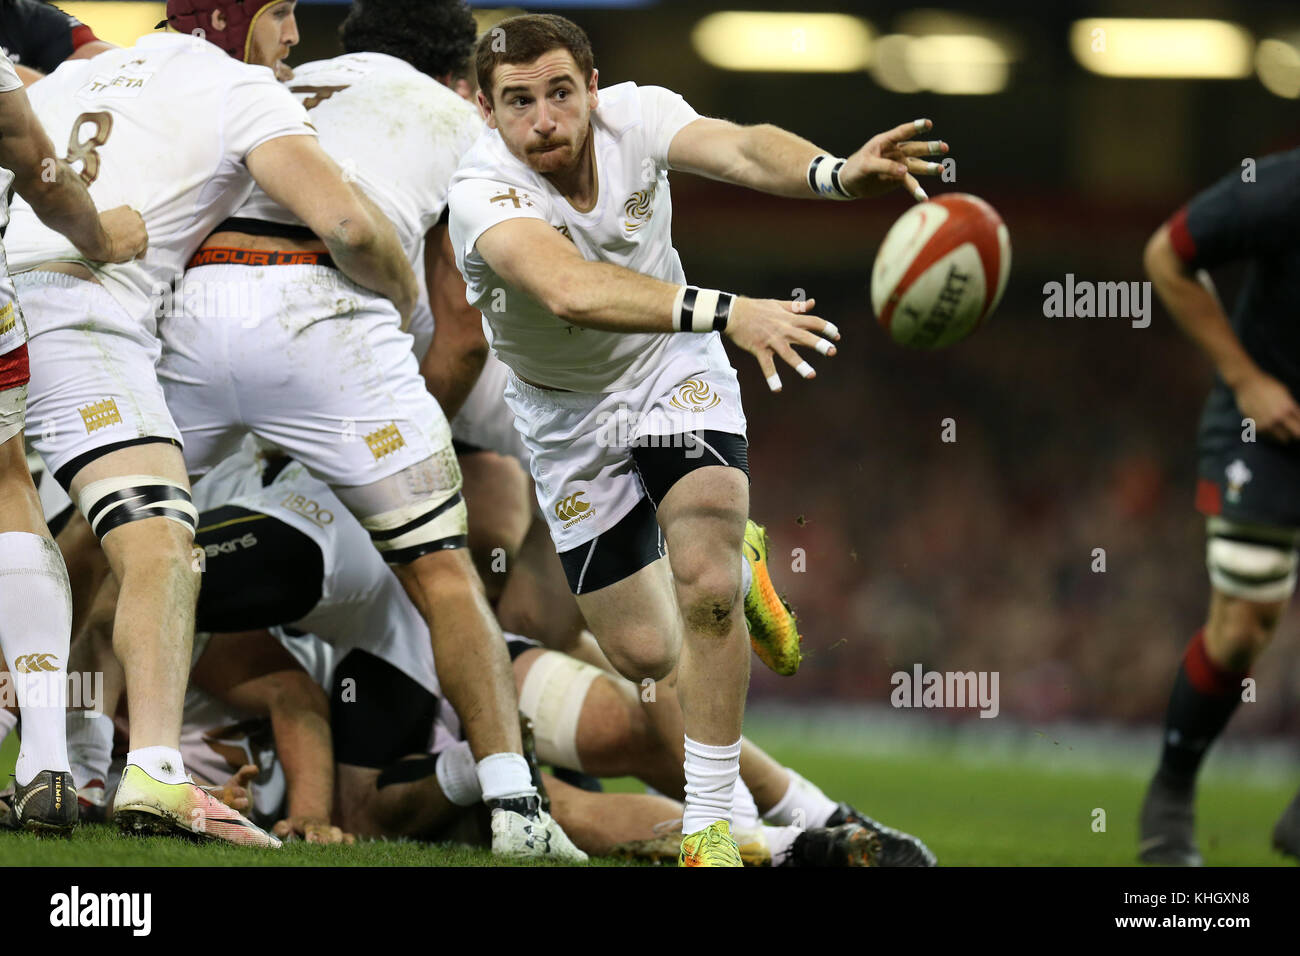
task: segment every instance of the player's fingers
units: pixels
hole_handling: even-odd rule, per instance
[[[915,158],[910,158],[905,161],[908,171],[914,175],[940,175],[943,171],[943,167],[941,163]]]
[[[243,785],[254,779],[259,774],[259,769],[256,765],[250,764],[245,764],[239,768],[235,776],[236,784]]]
[[[894,148],[894,152],[905,157],[937,156],[948,152],[949,147],[946,142],[938,140],[912,141],[900,143]]]
[[[808,299],[793,300],[788,303],[784,303],[790,311],[796,314],[807,314],[815,305],[816,301],[813,297]]]
[[[829,340],[804,329],[797,329],[790,338],[793,343],[813,348],[822,355],[833,356],[837,351],[834,344]]]
[[[770,391],[780,393],[782,386],[780,378],[776,371],[774,362],[770,352],[764,351],[754,353]]]
[[[921,118],[898,126],[876,137],[881,142],[882,148],[887,149],[927,131],[932,128],[933,124],[929,119]]]
[[[356,838],[354,834],[350,833],[343,833],[343,841],[345,844],[350,846],[356,844]]]
[[[788,344],[783,343],[777,347],[777,352],[783,360],[793,368],[803,379],[813,379],[816,374],[811,365],[800,357]]]
[[[924,202],[928,200],[928,195],[925,191],[911,174],[908,174],[903,177],[903,185],[905,190],[918,202]]]

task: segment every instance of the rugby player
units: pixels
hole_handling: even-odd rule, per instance
[[[1193,198],[1156,231],[1146,246],[1144,263],[1155,290],[1176,322],[1213,364],[1216,376],[1199,424],[1197,509],[1206,516],[1207,552],[1211,594],[1207,620],[1190,642],[1177,672],[1165,720],[1163,750],[1141,811],[1139,858],[1148,863],[1195,866],[1203,863],[1195,838],[1194,803],[1196,779],[1203,758],[1244,697],[1243,681],[1272,638],[1296,586],[1300,537],[1300,331],[1294,316],[1300,305],[1300,150],[1260,158],[1253,181],[1236,170]],[[1231,319],[1200,272],[1236,261],[1249,262],[1249,270]],[[1272,840],[1277,850],[1300,859],[1300,794],[1277,821]]]
[[[0,44],[23,82],[28,85],[56,69],[64,60],[93,57],[114,47],[110,44],[97,38],[90,27],[43,0],[0,0]]]
[[[249,302],[214,317],[200,297],[185,296],[184,307],[161,327],[164,350],[158,373],[180,432],[190,476],[202,475],[234,450],[249,432],[289,453],[330,486],[360,521],[425,618],[448,699],[465,717],[485,800],[493,809],[494,848],[503,853],[531,852],[582,859],[540,804],[522,750],[508,656],[466,547],[467,520],[459,470],[447,421],[421,375],[404,327],[416,301],[363,290],[335,267],[317,231],[302,226],[303,214],[256,189],[236,213],[217,224],[190,262],[184,281],[204,289],[256,289]],[[325,147],[394,223],[407,261],[425,270],[434,297],[442,275],[456,273],[439,227],[453,170],[482,128],[474,108],[437,80],[443,62],[425,63],[422,36],[441,21],[426,22],[440,6],[368,0],[353,9],[341,29],[345,55],[297,67],[289,89],[301,98]],[[203,16],[181,10],[230,12],[243,8],[232,0],[172,0],[172,24],[183,31],[204,24]],[[293,5],[287,2],[267,8],[291,24]],[[280,34],[285,45],[297,40],[294,32]],[[473,22],[466,7],[457,5],[467,24]]]
[[[277,622],[293,625],[285,644],[330,692],[341,826],[358,834],[442,838],[481,797],[473,759],[454,711],[441,705],[435,661],[416,610],[338,498],[299,464],[282,459],[260,463],[247,447],[215,467],[195,489],[195,504],[203,510],[197,540],[207,556],[205,584],[198,603],[197,627],[240,632],[195,640],[205,648],[194,673],[195,683],[233,703],[219,688],[287,669],[255,629]],[[681,794],[684,782],[680,760],[657,739],[639,704],[639,688],[516,635],[507,635],[522,709],[534,724],[538,755],[551,765],[607,776],[635,775],[666,793]],[[754,782],[757,800],[738,788],[737,807],[747,805],[747,859],[925,865],[934,858],[920,842],[883,827],[844,804],[838,804],[746,740],[745,775]],[[556,818],[587,852],[606,853],[616,844],[642,841],[628,855],[662,856],[662,839],[653,839],[654,825],[680,816],[680,805],[660,797],[591,794],[549,782]],[[74,768],[89,785],[105,774],[111,731],[99,742],[73,740]],[[236,723],[242,715],[204,705],[185,738],[197,742],[222,737],[212,729]],[[103,649],[83,666],[107,668],[112,613],[104,613],[102,594],[93,619],[106,625],[88,637]],[[759,826],[759,810],[784,828],[800,822],[809,832]],[[312,762],[294,745],[294,765],[301,772]],[[115,683],[106,679],[106,709],[112,709]],[[323,666],[318,641],[327,642],[331,662]]]
[[[46,526],[27,464],[23,434],[30,372],[26,322],[9,275],[4,247],[0,244],[0,580],[0,650],[18,673],[19,703],[29,694],[42,693],[42,706],[23,706],[24,733],[15,771],[17,823],[26,828],[67,832],[76,825],[76,802],[68,769],[62,714],[71,621],[70,597],[66,568]],[[0,231],[4,231],[9,219],[8,192],[11,185],[38,218],[90,261],[126,262],[143,252],[148,241],[144,223],[137,212],[123,206],[100,215],[82,180],[65,160],[60,160],[32,108],[9,58],[0,55]],[[0,725],[11,728],[14,715],[0,711]]]
[[[530,455],[539,504],[583,614],[612,665],[634,682],[667,677],[681,659],[677,690],[682,706],[651,711],[666,722],[681,721],[686,785],[682,865],[741,865],[728,824],[739,767],[741,726],[749,663],[744,616],[736,612],[748,566],[740,557],[748,515],[747,452],[738,384],[717,333],[723,332],[756,357],[771,389],[781,389],[776,357],[809,378],[814,371],[793,349],[797,344],[832,356],[838,332],[803,303],[751,299],[688,286],[672,243],[668,170],[679,169],[785,196],[849,199],[878,195],[902,183],[917,199],[925,196],[911,174],[937,174],[939,165],[919,157],[944,152],[944,144],[908,140],[931,125],[922,119],[880,135],[844,161],[775,126],[744,127],[700,116],[670,90],[625,83],[600,91],[590,43],[579,27],[560,16],[507,18],[479,39],[475,56],[479,106],[490,130],[465,157],[450,189],[450,236],[471,297],[490,329],[492,346],[511,371],[505,394]]]
[[[47,468],[71,496],[100,542],[121,590],[114,630],[115,650],[124,667],[132,715],[130,755],[115,801],[117,821],[132,831],[178,830],[246,845],[275,847],[280,842],[218,803],[188,780],[177,748],[198,581],[190,556],[196,519],[177,433],[154,372],[160,349],[155,330],[160,304],[205,235],[235,210],[255,181],[309,224],[352,280],[398,301],[413,302],[415,279],[389,222],[346,182],[342,171],[320,148],[304,110],[267,70],[239,62],[245,49],[280,49],[286,4],[262,3],[251,20],[211,21],[208,37],[241,52],[235,59],[196,37],[161,34],[144,37],[135,46],[68,63],[29,89],[35,111],[45,128],[68,138],[67,155],[101,205],[135,201],[153,240],[139,262],[98,267],[66,239],[39,223],[31,207],[18,202],[6,237],[31,333],[31,416],[41,429],[32,439]]]

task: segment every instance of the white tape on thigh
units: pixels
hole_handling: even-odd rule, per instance
[[[527,674],[519,695],[519,709],[533,721],[537,753],[539,761],[582,771],[577,745],[577,732],[580,714],[590,685],[602,673],[598,668],[558,652],[548,651],[538,657]]]
[[[23,430],[25,422],[25,412],[28,390],[28,386],[26,384],[0,391],[0,444],[8,440]]]
[[[1212,583],[1217,590],[1230,596],[1261,603],[1271,603],[1287,600],[1294,591],[1297,581],[1298,556],[1295,550],[1284,545],[1246,542],[1211,536],[1207,543],[1207,565]]]

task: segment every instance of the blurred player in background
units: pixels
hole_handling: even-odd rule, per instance
[[[189,783],[177,748],[198,578],[191,554],[195,517],[179,441],[154,370],[161,347],[154,330],[168,291],[205,235],[234,210],[256,181],[323,235],[333,257],[357,282],[397,295],[414,282],[390,224],[361,200],[319,146],[304,110],[269,72],[234,60],[213,45],[189,36],[151,35],[133,47],[70,63],[30,88],[34,109],[46,128],[68,137],[67,153],[96,199],[136,203],[154,240],[140,262],[101,268],[37,220],[30,208],[17,203],[7,237],[14,269],[30,270],[15,279],[31,328],[31,416],[42,424],[32,441],[51,473],[75,501],[101,545],[122,591],[113,635],[133,714],[131,754],[116,800],[117,820],[135,830],[181,831],[248,845],[277,847],[278,842]],[[209,35],[245,48],[277,47],[283,20],[273,14],[222,30],[213,18]]]
[[[1144,862],[1191,866],[1203,863],[1194,835],[1194,786],[1203,757],[1243,699],[1243,681],[1271,639],[1296,586],[1300,533],[1300,321],[1300,150],[1261,158],[1253,180],[1237,169],[1194,198],[1153,235],[1145,251],[1145,266],[1156,291],[1176,322],[1211,361],[1217,375],[1198,428],[1199,482],[1195,505],[1207,518],[1207,564],[1212,590],[1207,621],[1191,640],[1177,673],[1167,713],[1162,756],[1141,811],[1139,856]],[[1198,281],[1198,271],[1235,261],[1249,261],[1250,268],[1231,320],[1207,282]],[[1277,823],[1272,840],[1279,851],[1300,858],[1300,794]]]
[[[446,695],[463,715],[477,759],[484,800],[493,808],[494,850],[582,859],[540,805],[522,750],[508,656],[466,549],[467,516],[450,427],[420,373],[405,326],[417,302],[413,264],[425,271],[434,302],[448,299],[441,283],[452,280],[457,308],[465,298],[440,221],[453,171],[483,126],[472,106],[437,80],[450,72],[437,47],[422,41],[427,32],[444,28],[441,3],[414,5],[386,0],[355,4],[340,32],[347,54],[296,68],[290,88],[308,111],[325,147],[396,226],[411,283],[396,293],[375,294],[360,288],[336,268],[318,234],[302,225],[300,214],[256,189],[234,216],[218,224],[189,265],[184,281],[204,289],[232,289],[221,301],[238,303],[216,314],[187,295],[183,307],[163,324],[164,355],[158,372],[181,433],[190,475],[201,475],[230,454],[249,431],[291,455],[329,485],[358,517],[426,620]],[[467,393],[474,369],[445,383],[449,395]],[[268,15],[292,24],[292,3],[267,7]],[[236,12],[232,0],[204,0],[203,8]],[[467,6],[451,4],[468,33],[474,28]],[[174,27],[191,29],[194,17],[173,17]],[[280,34],[287,46],[297,41],[295,32]]]
[[[19,699],[40,692],[44,706],[23,707],[22,745],[15,770],[17,823],[26,828],[68,832],[76,825],[76,797],[68,770],[62,715],[71,622],[70,590],[64,563],[47,530],[27,465],[23,434],[30,374],[26,322],[0,245],[0,649],[18,674],[18,687],[26,689]],[[8,195],[11,185],[35,216],[87,260],[124,263],[143,252],[147,241],[144,223],[134,210],[119,207],[101,216],[81,179],[65,159],[49,164],[56,151],[29,104],[19,79],[7,57],[0,58],[0,231],[9,223]]]
[[[92,29],[44,0],[0,0],[0,44],[25,85],[34,82],[42,75],[52,72],[66,59],[90,58],[114,47],[95,36]]]
[[[681,708],[654,708],[665,720],[684,721],[664,739],[684,740],[686,797],[682,865],[739,866],[741,858],[728,826],[739,767],[749,644],[739,599],[748,565],[740,558],[748,514],[747,448],[737,380],[717,333],[724,332],[757,358],[771,389],[780,390],[777,357],[808,378],[814,371],[793,349],[796,344],[830,355],[839,332],[798,303],[751,299],[689,286],[672,245],[668,170],[677,168],[784,196],[850,199],[880,194],[900,184],[923,197],[911,173],[937,173],[939,166],[918,157],[943,152],[941,143],[903,142],[930,125],[920,120],[878,137],[844,161],[775,126],[744,127],[700,116],[675,92],[626,83],[600,91],[590,42],[573,22],[551,15],[510,17],[484,35],[476,48],[477,100],[490,128],[461,164],[451,190],[451,234],[470,295],[491,329],[492,345],[511,370],[505,395],[530,453],[537,497],[581,610],[609,660],[630,680],[663,679],[678,665]]]

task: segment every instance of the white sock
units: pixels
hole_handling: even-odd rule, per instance
[[[809,828],[822,827],[837,808],[837,804],[831,800],[817,787],[789,768],[785,768],[790,778],[790,784],[782,798],[764,817],[765,822],[776,825]]]
[[[19,785],[27,785],[37,773],[47,770],[69,771],[64,730],[67,684],[66,668],[70,642],[71,598],[66,568],[57,546],[49,538],[24,532],[0,532],[0,571],[3,575],[3,585],[0,589],[0,649],[9,665],[23,719],[23,732],[14,775]]]
[[[717,746],[702,744],[685,736],[685,808],[683,818],[683,834],[691,834],[704,829],[717,820],[731,822],[735,785],[739,778],[739,759],[742,742],[738,739],[734,744]]]
[[[110,766],[114,729],[112,720],[106,715],[87,711],[67,710],[66,720],[68,753],[75,786],[80,790],[88,785],[91,780],[107,781]]]
[[[165,784],[177,784],[186,782],[187,777],[180,751],[162,746],[153,746],[127,752],[127,764],[138,766],[155,779]]]
[[[468,741],[461,741],[438,754],[435,769],[437,779],[444,796],[455,805],[465,807],[472,806],[482,800],[482,792],[475,762]]]
[[[478,762],[476,769],[483,801],[536,795],[536,789],[533,784],[528,764],[522,755],[509,752],[503,752],[490,755]]]
[[[758,809],[751,793],[743,779],[738,777],[736,781],[733,795],[732,814],[732,821],[733,831],[760,829],[761,825]]]
[[[18,723],[18,717],[4,707],[0,707],[0,744],[1,746],[8,736],[16,727]],[[0,680],[4,680],[8,675],[0,675]]]
[[[741,566],[742,570],[742,579],[741,596],[743,601],[744,597],[748,594],[753,582],[753,573],[749,561],[742,558]]]
[[[767,839],[772,859],[772,866],[783,866],[789,863],[793,845],[798,836],[803,832],[803,828],[791,826],[769,826],[764,829],[764,833]]]

